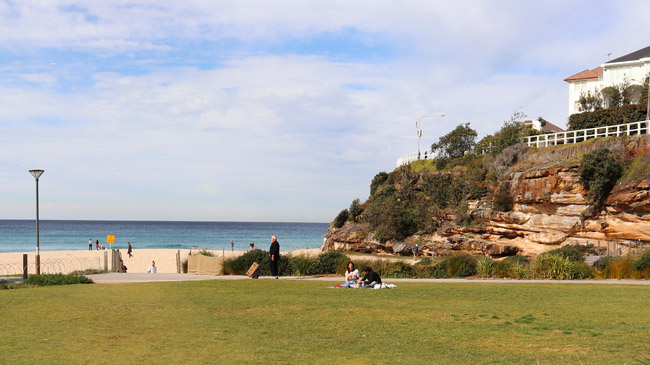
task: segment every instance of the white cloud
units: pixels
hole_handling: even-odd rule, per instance
[[[392,170],[399,155],[416,150],[415,118],[425,113],[444,112],[447,117],[424,120],[422,146],[427,146],[462,122],[468,122],[482,134],[494,132],[519,107],[533,118],[540,115],[561,126],[566,120],[566,85],[561,79],[600,62],[599,55],[608,51],[607,42],[640,29],[621,16],[611,20],[610,34],[593,34],[583,29],[578,37],[571,37],[576,28],[599,29],[588,20],[573,19],[566,15],[592,2],[525,4],[517,1],[409,2],[277,2],[235,1],[231,2],[175,1],[130,2],[63,1],[0,3],[0,48],[12,56],[0,63],[0,194],[7,197],[0,218],[29,217],[32,211],[33,180],[26,171],[37,166],[46,169],[41,185],[45,217],[79,219],[290,220],[327,221],[356,197],[365,199],[372,176],[382,170]],[[623,53],[643,47],[629,40]],[[74,52],[74,59],[66,59],[67,52]],[[186,60],[174,52],[187,53]],[[644,9],[644,3],[631,4]]]

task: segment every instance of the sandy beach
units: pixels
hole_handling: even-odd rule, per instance
[[[108,270],[111,271],[111,255],[110,250],[77,250],[73,251],[40,251],[42,273],[68,273],[76,270],[93,269],[104,269],[104,255],[107,254],[107,260]],[[127,268],[129,273],[146,273],[152,261],[156,262],[157,272],[162,273],[177,273],[176,259],[177,249],[134,249],[131,259],[125,250],[120,250],[124,264]],[[22,272],[23,254],[28,254],[28,267],[29,273],[34,273],[35,252],[0,253],[0,275],[7,275],[18,274]],[[226,259],[242,255],[246,251],[228,251],[216,250],[211,252],[220,257],[224,255]],[[304,249],[282,253],[293,255],[316,255],[320,254],[320,249]],[[187,249],[179,251],[181,261],[185,260],[191,251]]]

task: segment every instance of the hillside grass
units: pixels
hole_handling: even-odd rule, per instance
[[[80,285],[1,291],[2,327],[0,334],[0,355],[5,363],[350,363],[629,363],[648,361],[647,330],[650,326],[649,291],[643,286],[459,283],[400,283],[398,288],[387,290],[330,289],[331,283],[316,281],[245,280],[101,285]]]

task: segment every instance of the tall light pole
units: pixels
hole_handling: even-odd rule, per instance
[[[431,114],[423,115],[416,119],[416,127],[418,139],[418,160],[420,157],[420,139],[422,135],[422,132],[420,123],[422,119],[429,117],[444,117],[445,115],[441,113],[437,113],[435,114]]]
[[[34,169],[36,170],[28,170],[34,176],[36,183],[36,250],[35,265],[35,269],[36,275],[40,275],[40,258],[39,235],[39,195],[38,184],[40,176],[43,174],[44,170]]]

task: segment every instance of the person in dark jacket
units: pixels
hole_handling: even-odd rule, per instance
[[[361,280],[358,281],[359,287],[364,288],[370,288],[374,287],[374,285],[383,283],[382,282],[380,276],[369,267],[367,266],[363,268],[364,276]]]
[[[269,250],[270,266],[271,275],[278,279],[278,263],[280,259],[280,255],[279,244],[275,235],[271,236],[271,245]]]

